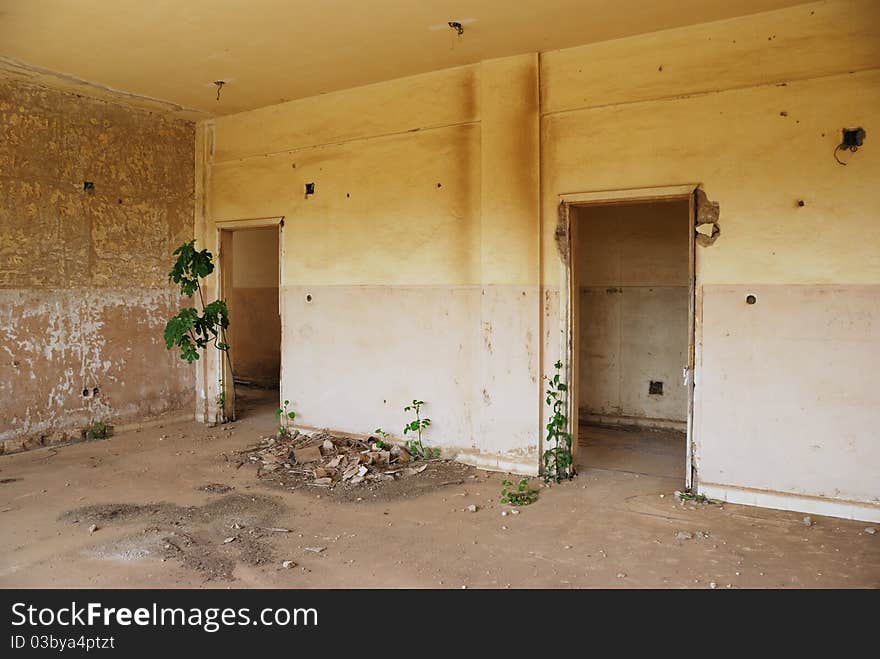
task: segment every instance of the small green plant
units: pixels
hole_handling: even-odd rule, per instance
[[[431,420],[420,416],[421,407],[425,405],[425,401],[414,399],[411,404],[405,407],[403,411],[413,412],[417,418],[405,425],[403,432],[404,436],[412,432],[417,434],[417,438],[409,440],[405,442],[405,447],[410,454],[416,459],[421,459],[428,460],[434,458],[439,458],[440,454],[439,448],[432,449],[423,445],[422,438],[422,432],[431,425]]]
[[[290,427],[296,416],[296,412],[288,410],[289,400],[283,400],[283,406],[276,409],[275,414],[276,422],[279,423],[277,431],[277,436],[284,438],[291,436],[291,429]]]
[[[538,491],[528,486],[528,479],[523,477],[516,485],[515,489],[511,489],[515,485],[510,481],[505,479],[501,482],[504,487],[501,492],[500,503],[515,506],[521,506],[528,505],[535,502],[538,497]]]
[[[192,307],[180,309],[178,313],[166,323],[164,334],[167,349],[178,347],[181,351],[180,358],[190,363],[199,359],[199,350],[204,349],[211,343],[219,350],[226,352],[229,346],[223,341],[224,330],[229,326],[228,311],[225,301],[217,300],[206,304],[200,281],[211,274],[214,269],[211,253],[206,249],[196,252],[193,240],[179,246],[173,253],[178,257],[168,276],[170,281],[178,284],[182,295],[191,298],[198,293],[202,308],[202,314]]]
[[[390,437],[390,433],[386,432],[382,428],[378,428],[373,432],[381,437],[375,441],[376,446],[380,449],[384,449],[390,446],[388,439]]]
[[[547,481],[559,482],[564,479],[571,479],[573,475],[571,434],[567,431],[567,417],[564,412],[567,386],[561,379],[562,361],[557,361],[554,366],[556,372],[552,378],[548,378],[548,385],[546,403],[551,409],[551,416],[546,426],[548,447],[543,454],[543,478]]]
[[[90,440],[95,439],[102,439],[108,437],[108,428],[105,422],[101,420],[95,420],[89,425],[85,431],[85,437]]]
[[[675,496],[683,501],[690,501],[701,504],[714,504],[719,502],[710,499],[702,494],[694,494],[690,492],[675,491]]]

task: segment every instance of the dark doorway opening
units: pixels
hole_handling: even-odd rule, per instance
[[[281,359],[281,322],[279,310],[279,226],[221,230],[222,278],[223,295],[229,309],[230,325],[226,334],[234,386],[235,416],[240,418],[268,404],[278,405]]]
[[[587,467],[627,471],[684,480],[690,391],[688,378],[693,270],[690,202],[689,198],[571,206],[570,210],[572,257],[572,327],[575,388],[578,424],[578,463]]]

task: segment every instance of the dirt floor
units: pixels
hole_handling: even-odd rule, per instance
[[[273,405],[242,400],[240,422],[214,429],[187,422],[120,434],[109,439],[0,457],[0,587],[387,587],[496,588],[660,587],[721,588],[766,587],[880,587],[880,535],[866,532],[870,524],[814,516],[809,527],[800,514],[737,506],[678,502],[673,493],[683,485],[676,469],[684,444],[673,435],[584,429],[580,459],[587,464],[573,482],[540,489],[539,501],[514,513],[498,501],[504,475],[435,462],[407,486],[385,491],[363,488],[356,497],[303,486],[292,491],[258,478],[253,465],[237,466],[236,453],[274,429]]]

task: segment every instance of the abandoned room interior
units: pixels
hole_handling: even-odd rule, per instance
[[[880,4],[872,0],[654,0],[544,0],[458,2],[208,3],[0,1],[0,586],[553,587],[880,587],[880,223]]]

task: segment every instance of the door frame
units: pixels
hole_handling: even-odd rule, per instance
[[[557,242],[563,257],[561,262],[560,303],[561,342],[560,351],[564,378],[567,383],[567,402],[568,430],[572,438],[572,458],[576,458],[578,447],[578,391],[579,385],[578,360],[574,352],[579,344],[579,292],[575,290],[576,242],[573,238],[571,208],[595,205],[607,205],[659,201],[688,200],[691,225],[688,241],[689,294],[687,363],[683,372],[683,380],[687,390],[687,423],[685,465],[685,487],[689,492],[696,486],[697,478],[694,444],[695,380],[694,374],[698,356],[696,309],[699,274],[696,261],[695,241],[696,229],[696,210],[695,193],[701,184],[695,183],[668,186],[559,194],[559,215],[556,233]]]
[[[284,216],[239,219],[218,221],[214,222],[215,234],[215,242],[217,253],[216,266],[217,298],[224,301],[227,288],[224,275],[223,232],[231,233],[240,230],[278,226],[278,256],[279,260],[278,279],[278,312],[282,320],[281,325],[281,338],[280,347],[282,355],[279,377],[279,383],[283,377],[284,362],[283,358],[284,330],[283,297],[281,293],[285,270],[284,247]],[[236,421],[234,378],[229,358],[218,360],[218,376],[222,378],[224,407],[222,413],[227,421]]]

